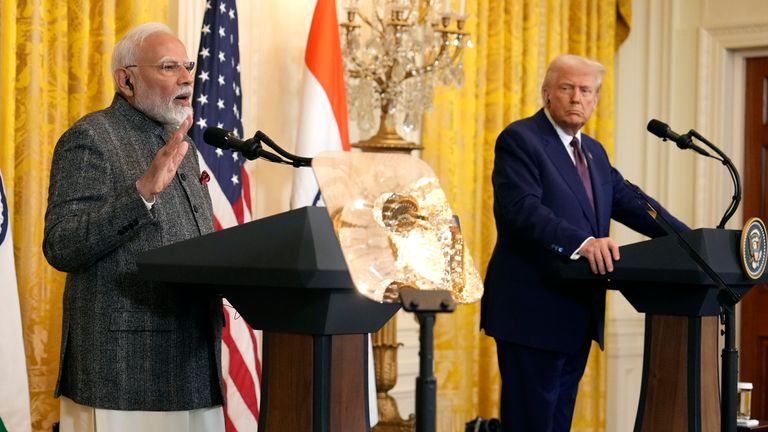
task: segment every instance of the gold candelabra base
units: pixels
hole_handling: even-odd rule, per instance
[[[424,148],[421,145],[416,143],[406,141],[398,134],[394,127],[390,126],[393,122],[387,118],[393,114],[382,114],[378,131],[375,135],[368,139],[352,144],[352,147],[358,148],[367,152],[389,152],[410,154],[413,150],[420,150]]]

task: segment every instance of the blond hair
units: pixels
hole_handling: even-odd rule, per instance
[[[548,66],[541,88],[542,94],[542,98],[544,98],[544,90],[550,87],[557,79],[562,71],[571,69],[584,70],[588,71],[594,74],[597,84],[595,91],[598,92],[601,86],[603,77],[606,71],[605,67],[600,63],[585,57],[571,54],[564,54],[553,59]]]

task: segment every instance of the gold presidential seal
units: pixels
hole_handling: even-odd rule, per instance
[[[740,246],[742,266],[747,276],[751,279],[759,279],[763,274],[766,267],[766,248],[767,238],[765,225],[761,219],[757,218],[751,218],[745,224],[742,230]]]

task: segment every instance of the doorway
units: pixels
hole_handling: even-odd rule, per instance
[[[743,186],[743,213],[745,218],[759,217],[764,221],[768,221],[768,57],[755,57],[745,59],[746,80],[745,85],[744,173]],[[739,380],[754,383],[752,402],[752,418],[768,419],[768,320],[765,313],[768,308],[768,285],[758,285],[753,288],[741,303],[741,339]]]

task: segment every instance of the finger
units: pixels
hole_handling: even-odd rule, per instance
[[[612,243],[611,247],[613,259],[616,260],[620,260],[620,254],[618,245],[616,243]]]
[[[604,257],[602,251],[598,251],[597,255],[596,256],[596,261],[597,269],[599,274],[604,275],[605,273],[605,266]]]
[[[173,162],[176,169],[180,164],[189,148],[189,144],[185,141],[182,140],[173,156]]]
[[[184,135],[186,135],[192,124],[193,119],[191,115],[188,115],[180,125],[176,132],[176,133],[181,134],[180,135],[182,139]]]
[[[590,254],[587,258],[590,268],[593,274],[597,274],[598,270],[594,254]]]
[[[605,269],[607,272],[611,272],[614,270],[612,258],[610,251],[606,250],[606,253],[603,255],[604,259]]]
[[[171,148],[175,153],[177,147],[183,142],[184,142],[184,138],[191,125],[192,121],[191,116],[188,116],[179,126],[175,132],[171,135],[167,142],[165,146]]]

